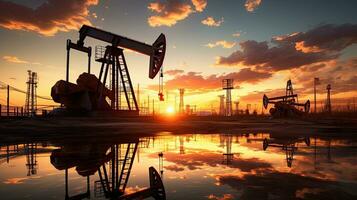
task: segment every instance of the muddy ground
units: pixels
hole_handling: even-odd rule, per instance
[[[4,118],[0,119],[0,141],[17,140],[22,140],[25,138],[37,139],[46,138],[67,138],[76,137],[83,138],[92,136],[97,137],[144,136],[148,136],[162,134],[184,134],[213,133],[236,134],[261,133],[270,133],[275,135],[290,136],[311,136],[346,137],[357,138],[357,118],[335,118],[315,119],[271,119],[267,117],[199,117],[181,118],[181,119],[169,117],[162,118],[154,117],[128,117],[124,118],[94,117],[67,117],[65,118],[36,118],[8,119]]]

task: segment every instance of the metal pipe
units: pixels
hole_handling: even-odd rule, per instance
[[[285,99],[290,98],[297,97],[297,94],[292,94],[294,95],[281,96],[269,98],[269,100]]]

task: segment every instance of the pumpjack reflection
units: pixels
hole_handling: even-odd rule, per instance
[[[111,199],[143,199],[151,197],[157,200],[161,200],[166,199],[166,195],[162,180],[158,172],[152,167],[149,168],[150,187],[130,194],[125,194],[125,190],[130,176],[130,174],[139,145],[139,138],[134,138],[132,139],[128,139],[114,143],[105,143],[101,144],[96,142],[83,144],[67,144],[61,145],[61,148],[53,151],[50,157],[52,165],[59,170],[65,170],[65,199],[79,199],[90,198],[90,177],[96,173],[98,173],[99,180],[94,181],[94,193],[95,197],[103,197]],[[68,189],[69,185],[68,170],[74,167],[78,174],[84,177],[87,177],[87,189],[85,192],[71,196]]]
[[[307,146],[310,146],[310,139],[309,137],[293,138],[286,138],[282,137],[280,138],[269,138],[271,139],[264,138],[263,143],[263,149],[266,150],[267,150],[268,147],[272,147],[281,148],[286,154],[286,158],[287,166],[290,167],[292,166],[293,158],[294,160],[294,155],[298,148],[296,144],[304,142]]]

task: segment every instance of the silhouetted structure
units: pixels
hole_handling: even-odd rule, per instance
[[[263,141],[263,148],[264,152],[269,147],[273,147],[280,148],[285,151],[286,157],[287,166],[291,168],[294,157],[295,152],[298,148],[296,144],[302,142],[302,141],[308,146],[310,146],[310,138],[308,137],[303,137],[301,138],[273,138],[269,139],[265,138]]]
[[[331,86],[329,83],[326,88],[327,90],[327,95],[325,108],[326,112],[331,113],[331,97],[330,99],[331,93],[330,94],[331,90]]]
[[[66,82],[58,81],[53,88],[51,94],[55,101],[63,104],[67,107],[78,108],[82,108],[86,102],[91,102],[84,107],[88,110],[104,110],[121,111],[127,114],[139,115],[139,107],[136,99],[128,69],[122,48],[128,49],[150,56],[149,74],[149,78],[153,79],[161,69],[166,50],[166,42],[165,35],[161,34],[154,43],[150,45],[140,42],[115,34],[89,26],[83,25],[80,30],[79,39],[76,43],[72,43],[69,39],[67,42],[67,63]],[[81,84],[77,85],[69,83],[69,51],[71,48],[88,53],[89,57],[91,53],[90,47],[84,47],[84,41],[86,37],[91,37],[100,41],[111,44],[105,47],[97,46],[95,55],[96,61],[100,62],[101,66],[98,79],[96,80],[90,76],[90,61],[88,65],[88,73],[83,74],[82,80],[86,80]],[[109,72],[110,86],[111,90],[107,90],[106,86]],[[110,101],[110,107],[107,104],[106,96]],[[122,97],[126,103],[125,107],[122,103]],[[96,91],[92,91],[94,86]],[[61,89],[66,88],[65,90]]]
[[[184,88],[180,88],[179,91],[180,95],[179,108],[179,113],[182,114],[184,113],[184,94],[185,90]]]
[[[232,114],[232,104],[231,95],[231,91],[233,88],[233,79],[223,79],[222,84],[223,91],[224,90],[226,90],[226,103],[225,116],[231,116]]]
[[[32,71],[28,70],[28,81],[26,82],[27,86],[26,98],[25,107],[25,113],[29,116],[33,116],[36,114],[37,108],[37,84],[38,82],[37,73]]]
[[[320,84],[319,83],[319,78],[315,77],[314,80],[314,112],[316,113],[317,112],[316,103],[316,85]]]
[[[29,143],[25,145],[26,161],[27,161],[26,166],[28,171],[27,176],[36,175],[37,173],[37,166],[38,168],[37,161],[37,144],[35,143]]]
[[[293,93],[293,89],[291,80],[288,80],[287,83],[285,96],[281,96],[269,98],[264,94],[263,99],[263,105],[266,110],[269,104],[273,104],[275,106],[269,110],[270,114],[275,117],[292,117],[301,116],[304,114],[309,113],[310,107],[310,102],[308,99],[305,104],[299,103],[298,102],[298,95]],[[299,110],[299,107],[303,107],[304,111]]]
[[[223,153],[223,164],[230,165],[232,163],[234,156],[234,154],[232,152],[232,142],[233,136],[229,134],[230,135],[224,135],[222,136],[225,141],[226,151],[227,152]]]

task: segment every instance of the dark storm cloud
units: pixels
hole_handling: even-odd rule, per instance
[[[278,37],[276,38],[281,38],[274,42],[280,42],[295,43],[303,42],[303,47],[315,49],[315,51],[321,51],[325,50],[334,51],[340,51],[349,46],[357,42],[357,25],[353,24],[344,24],[340,25],[326,24],[310,30],[306,32],[301,32],[285,36]]]
[[[237,50],[227,57],[222,56],[217,59],[217,65],[237,66],[241,65],[255,67],[258,69],[269,71],[274,71],[287,70],[301,67],[306,65],[310,65],[316,63],[324,62],[336,59],[340,56],[340,51],[357,42],[357,25],[347,24],[338,25],[326,24],[328,25],[319,26],[306,32],[299,32],[281,36],[273,37],[272,43],[266,42],[268,41],[259,42],[252,40],[245,41],[240,43],[241,50]]]
[[[256,66],[260,69],[267,71],[275,71],[286,70],[318,62],[326,61],[337,58],[337,54],[327,54],[320,52],[315,52],[305,53],[296,49],[294,44],[282,43],[276,46],[270,47],[266,41],[262,42],[258,42],[253,40],[249,40],[241,43],[240,44],[242,50],[238,50],[234,52],[230,55],[226,57],[219,57],[217,61],[217,65],[226,65],[231,66],[235,65]]]
[[[46,36],[52,36],[60,31],[66,31],[78,29],[80,27],[84,24],[91,24],[87,17],[89,14],[88,8],[93,5],[97,5],[99,0],[49,0],[38,7],[34,9],[11,2],[4,1],[0,1],[0,26],[12,30],[18,30],[33,31]]]

